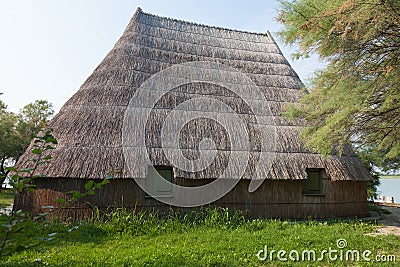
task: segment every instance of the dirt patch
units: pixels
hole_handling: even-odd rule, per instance
[[[378,206],[390,212],[390,214],[380,214],[379,218],[376,223],[383,225],[384,226],[378,226],[377,229],[377,233],[373,233],[367,234],[372,236],[383,235],[393,234],[394,235],[400,236],[400,205],[396,204],[378,204]]]

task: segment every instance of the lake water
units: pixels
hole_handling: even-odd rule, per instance
[[[400,179],[380,179],[381,184],[378,188],[378,195],[382,196],[393,197],[394,197],[394,202],[396,203],[400,203]]]

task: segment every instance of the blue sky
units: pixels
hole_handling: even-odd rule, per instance
[[[307,77],[316,69],[322,66],[315,57],[306,60],[294,61],[289,56],[295,49],[283,46],[276,34],[282,26],[273,20],[277,15],[278,1],[230,1],[226,0],[212,1],[187,1],[173,0],[169,1],[153,0],[149,1],[109,0],[21,0],[17,1],[0,1],[0,92],[4,93],[0,98],[7,104],[10,110],[17,111],[26,104],[37,99],[46,99],[53,103],[56,111],[78,90],[80,86],[111,49],[122,33],[136,9],[139,5],[144,11],[149,13],[211,25],[254,32],[265,32],[269,30],[275,38],[284,54],[300,77],[305,83]]]

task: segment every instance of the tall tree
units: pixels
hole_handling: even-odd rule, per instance
[[[34,102],[26,105],[21,109],[19,114],[20,118],[18,124],[18,128],[17,126],[19,132],[23,133],[24,142],[25,146],[29,145],[30,141],[35,137],[40,130],[46,127],[49,119],[54,113],[52,104],[45,100],[37,100]]]
[[[288,44],[298,44],[299,48],[294,57],[306,57],[313,53],[317,53],[321,59],[328,62],[327,68],[317,73],[312,82],[311,89],[305,93],[299,104],[288,108],[288,114],[293,117],[302,117],[309,123],[302,135],[303,139],[308,147],[326,154],[332,153],[333,148],[341,152],[345,143],[351,143],[356,147],[372,148],[389,164],[395,168],[399,168],[400,156],[400,41],[400,0],[334,0],[330,1],[310,0],[301,0],[297,1],[281,1],[281,12],[277,19],[285,28],[278,34]]]
[[[6,111],[7,106],[0,99],[0,184],[1,186],[8,172],[5,169],[5,168],[9,160],[17,158],[23,151],[21,145],[22,141],[22,137],[16,128],[19,118],[16,114]]]
[[[38,100],[25,106],[18,115],[7,110],[7,107],[4,102],[0,100],[0,186],[3,184],[9,171],[5,168],[9,163],[17,161],[19,157],[27,148],[32,140],[42,128],[46,127],[48,121],[54,112],[50,103],[44,100]]]

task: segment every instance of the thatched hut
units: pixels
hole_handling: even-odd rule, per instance
[[[298,218],[321,218],[351,216],[363,216],[368,214],[366,184],[370,176],[356,156],[349,150],[341,156],[323,157],[304,148],[299,139],[299,132],[304,125],[301,120],[291,121],[281,116],[286,104],[298,101],[301,96],[302,83],[283,55],[269,32],[261,34],[204,25],[147,14],[138,8],[122,36],[109,53],[76,93],[68,100],[50,123],[59,145],[51,153],[53,157],[49,164],[41,165],[39,171],[47,177],[34,180],[38,189],[18,201],[18,207],[38,214],[42,206],[55,205],[55,199],[63,196],[66,191],[81,190],[88,179],[103,179],[108,173],[113,176],[112,182],[93,195],[84,199],[61,211],[60,216],[77,218],[90,215],[94,205],[103,211],[109,207],[123,206],[127,208],[169,210],[177,202],[162,201],[175,197],[170,183],[159,183],[146,191],[140,185],[141,179],[155,171],[173,184],[193,188],[212,183],[217,180],[226,181],[237,178],[233,189],[215,198],[209,205],[245,210],[253,217]],[[199,169],[198,158],[212,155],[213,161]],[[230,175],[239,177],[224,176],[224,170],[233,156],[236,160],[231,166]],[[228,120],[235,114],[242,126]],[[20,164],[31,155],[27,152],[20,158]],[[170,116],[167,132],[163,132],[163,126]],[[162,143],[172,136],[177,142]],[[194,207],[196,203],[177,205]],[[243,142],[241,128],[247,135]],[[164,82],[171,87],[167,90],[162,86]],[[141,114],[147,114],[144,121],[140,118]],[[186,70],[192,67],[196,69],[192,72]]]

